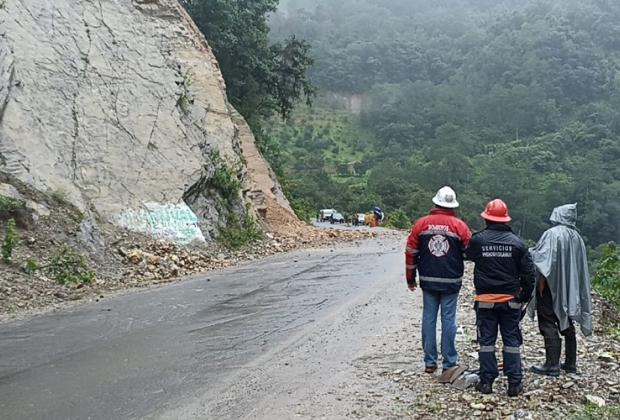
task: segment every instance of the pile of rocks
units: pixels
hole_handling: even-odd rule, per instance
[[[438,384],[436,376],[425,374],[421,369],[384,372],[384,376],[410,390],[422,391],[418,398],[406,410],[407,415],[416,418],[481,418],[486,419],[509,418],[566,418],[583,411],[586,406],[617,406],[620,402],[620,342],[614,337],[610,336],[605,323],[608,318],[601,314],[611,311],[606,302],[595,295],[595,309],[594,318],[596,322],[595,334],[591,337],[578,336],[578,375],[563,374],[558,379],[535,375],[527,370],[530,366],[544,361],[544,346],[536,323],[526,318],[522,325],[524,339],[523,356],[525,393],[517,398],[508,398],[506,394],[507,380],[501,375],[496,382],[493,395],[481,395],[472,388],[460,391],[448,385]],[[472,369],[478,369],[475,318],[472,304],[474,296],[471,267],[469,267],[459,303],[459,329],[457,344],[462,364]],[[501,340],[497,341],[497,361],[501,364]],[[409,328],[420,328],[413,325]]]
[[[65,305],[69,302],[80,301],[98,301],[111,293],[177,281],[185,276],[225,268],[244,262],[296,249],[332,246],[340,242],[359,241],[382,235],[403,235],[396,231],[387,231],[321,230],[304,225],[303,229],[288,230],[284,233],[266,233],[263,239],[243,250],[228,250],[214,243],[197,247],[185,247],[170,242],[155,240],[129,232],[107,231],[105,236],[109,239],[104,252],[97,256],[89,259],[88,264],[96,274],[95,280],[89,284],[61,286],[42,271],[26,274],[21,263],[8,266],[0,263],[0,321]],[[40,223],[21,240],[15,252],[15,261],[23,262],[34,257],[42,266],[48,262],[49,257],[71,242],[71,237],[79,231],[79,219],[68,209],[61,207],[51,207],[51,214],[45,218],[45,223]]]
[[[117,247],[119,255],[123,258],[126,268],[123,273],[121,281],[134,284],[156,284],[192,274],[229,267],[245,261],[250,261],[263,257],[302,248],[306,248],[330,246],[342,241],[357,241],[376,237],[379,233],[367,231],[327,230],[310,229],[303,235],[292,235],[284,236],[267,233],[264,238],[251,246],[240,250],[230,250],[215,244],[195,248],[179,246],[173,243],[162,241],[152,241],[133,243],[128,246]],[[398,233],[386,231],[381,233],[385,235]]]

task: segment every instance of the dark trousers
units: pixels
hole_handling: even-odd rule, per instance
[[[510,384],[520,384],[523,376],[520,354],[520,348],[522,344],[522,337],[519,324],[521,319],[521,306],[518,302],[492,303],[476,302],[476,308],[479,349],[480,375],[481,382],[492,383],[499,375],[495,350],[495,345],[498,333],[498,327],[501,333],[503,344],[504,373],[508,378]]]
[[[560,330],[559,321],[554,312],[552,296],[550,289],[546,286],[541,297],[538,293],[536,302],[537,304],[537,316],[540,333],[546,338],[560,340],[560,334],[563,336],[575,336],[575,330],[572,319],[570,322],[570,327],[563,331]]]

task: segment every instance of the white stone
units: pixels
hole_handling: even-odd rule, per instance
[[[604,407],[606,404],[605,400],[602,398],[597,396],[591,395],[586,395],[586,401],[598,407]]]
[[[608,352],[603,352],[605,353],[601,353],[598,357],[599,360],[606,362],[615,362],[615,359],[613,355],[612,354]]]
[[[44,205],[31,200],[27,200],[25,205],[27,209],[28,209],[34,214],[37,219],[41,217],[49,217],[51,213],[47,206]]]

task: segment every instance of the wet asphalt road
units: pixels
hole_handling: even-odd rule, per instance
[[[170,286],[138,292],[30,319],[0,325],[0,419],[107,419],[148,418],[238,418],[249,415],[250,409],[241,404],[263,404],[263,416],[268,417],[279,407],[266,407],[255,389],[255,401],[249,401],[242,381],[249,366],[275,366],[274,362],[302,346],[318,328],[326,328],[349,307],[357,307],[383,290],[390,290],[402,280],[402,241],[398,239],[379,239],[329,250],[301,251],[278,256],[224,271],[210,273]],[[283,388],[311,370],[277,379]],[[349,358],[347,344],[334,347],[342,359]],[[301,364],[319,363],[311,350]],[[315,375],[324,374],[320,369],[312,371]],[[362,331],[367,328],[363,325],[356,325]]]

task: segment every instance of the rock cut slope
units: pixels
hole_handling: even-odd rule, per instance
[[[246,124],[227,101],[224,82],[216,60],[205,39],[176,0],[2,0],[0,4],[0,170],[41,191],[64,196],[90,219],[114,223],[128,228],[182,241],[213,237],[225,217],[210,180],[219,161],[235,172],[244,185],[243,198],[258,213],[265,214],[269,205],[295,219],[286,200],[266,163],[255,147],[253,137]]]

